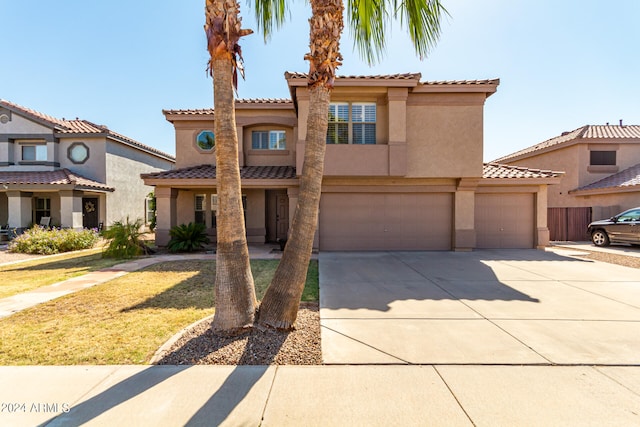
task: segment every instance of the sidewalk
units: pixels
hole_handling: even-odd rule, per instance
[[[36,289],[32,291],[14,295],[0,300],[0,319],[25,309],[63,296],[71,293],[109,281],[134,271],[162,262],[196,259],[215,259],[215,254],[207,254],[199,253],[193,254],[159,255],[136,259],[107,268]],[[272,251],[276,245],[253,245],[249,247],[251,259],[277,259],[281,258],[281,253]],[[32,261],[39,258],[31,258],[8,263],[12,264]]]
[[[87,366],[51,367],[0,367],[0,400],[4,408],[0,413],[0,426],[111,426],[124,425],[147,426],[407,426],[631,426],[640,424],[640,368],[636,367],[427,365],[422,366]]]

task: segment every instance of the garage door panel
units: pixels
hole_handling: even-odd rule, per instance
[[[476,243],[478,248],[532,248],[534,244],[534,199],[532,194],[476,194],[475,215]]]
[[[401,194],[375,193],[331,193],[322,195],[320,217],[320,249],[328,250],[451,250],[451,229],[453,196],[449,193],[405,193]]]

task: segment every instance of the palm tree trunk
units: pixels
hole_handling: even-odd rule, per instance
[[[241,182],[238,163],[238,143],[235,118],[232,64],[230,60],[216,59],[213,61],[214,77],[214,98],[216,149],[216,171],[218,202],[217,225],[217,242],[215,292],[215,303],[216,309],[212,327],[217,333],[234,333],[252,326],[256,307],[254,284],[249,262],[249,254],[247,245],[241,191]]]
[[[228,335],[237,333],[253,326],[257,304],[252,273],[250,267],[242,202],[241,183],[238,158],[238,140],[236,128],[234,92],[236,66],[236,54],[240,51],[237,42],[242,35],[250,34],[249,30],[240,30],[239,6],[235,0],[207,0],[206,8],[208,47],[211,58],[209,67],[214,80],[214,131],[216,138],[216,174],[218,201],[217,224],[217,254],[215,286],[215,315],[211,326],[215,333]]]
[[[324,166],[330,97],[336,69],[340,62],[339,42],[343,26],[342,14],[343,5],[341,0],[311,0],[312,16],[310,20],[310,53],[304,57],[310,61],[309,83],[310,107],[307,123],[307,136],[298,203],[293,219],[289,237],[281,261],[260,305],[259,314],[259,323],[263,326],[286,330],[292,329],[297,317],[301,296],[303,292],[317,224]]]
[[[330,90],[324,85],[318,85],[310,89],[310,109],[308,119],[308,129],[302,177],[301,175],[299,197],[288,240],[281,260],[260,306],[259,321],[261,325],[279,329],[291,329],[297,317],[301,296],[303,292],[317,224],[325,156]]]

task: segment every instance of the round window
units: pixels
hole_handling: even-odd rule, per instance
[[[89,155],[89,149],[84,143],[80,142],[76,142],[71,145],[68,150],[68,157],[73,163],[78,164],[82,164],[88,159]]]
[[[206,130],[208,131],[203,131],[198,134],[196,141],[198,147],[203,150],[208,151],[212,150],[215,146],[215,137],[214,132]]]

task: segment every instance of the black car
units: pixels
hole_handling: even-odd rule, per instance
[[[640,207],[636,207],[625,211],[609,219],[592,222],[588,227],[588,231],[591,237],[592,242],[597,246],[607,246],[611,243],[628,243],[634,245],[640,245]]]

